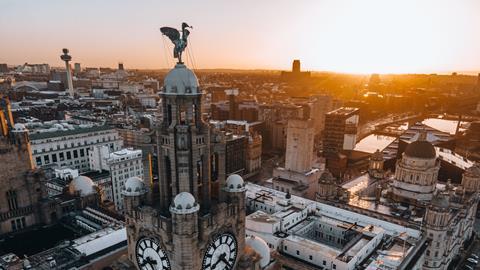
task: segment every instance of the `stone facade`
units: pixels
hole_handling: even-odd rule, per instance
[[[151,261],[150,257],[144,257],[137,247],[142,239],[152,239],[159,247],[160,260],[164,263],[164,269],[211,269],[207,262],[215,253],[211,254],[209,250],[217,237],[226,234],[234,237],[237,245],[234,252],[230,252],[232,267],[224,266],[224,269],[234,269],[242,256],[245,244],[245,188],[240,176],[226,178],[225,167],[225,135],[209,127],[201,118],[201,92],[195,75],[182,64],[178,64],[167,76],[161,94],[163,119],[157,130],[159,178],[158,184],[148,186],[147,191],[133,194],[128,193],[129,187],[129,179],[126,184],[125,203],[126,221],[128,240],[128,258],[140,270]]]
[[[14,124],[10,111],[9,103],[7,99],[1,98],[0,107],[0,128],[3,132],[0,136],[0,163],[1,167],[0,174],[0,235],[3,234],[19,231],[38,224],[47,224],[56,218],[55,209],[56,205],[48,201],[48,193],[43,182],[46,180],[43,171],[35,168],[33,163],[29,141],[28,132],[22,124]]]
[[[433,145],[421,138],[420,139],[410,144],[404,153],[401,160],[397,161],[394,181],[392,183],[392,191],[394,200],[401,201],[405,201],[416,204],[422,202],[430,201],[433,197],[440,167],[440,161],[437,159]]]

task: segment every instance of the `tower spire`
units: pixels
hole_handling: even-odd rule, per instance
[[[69,52],[70,51],[66,48],[62,49],[63,53],[60,57],[65,63],[67,79],[68,88],[68,92],[71,98],[75,97],[74,96],[73,81],[72,82],[71,68],[69,63],[72,59],[72,57],[68,54]]]

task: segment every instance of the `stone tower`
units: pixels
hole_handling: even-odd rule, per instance
[[[465,192],[471,193],[476,192],[480,192],[480,164],[476,162],[474,165],[467,169],[465,171],[462,178],[462,185],[465,190]]]
[[[0,97],[0,177],[0,213],[2,214],[0,220],[0,235],[6,233],[14,232],[20,230],[39,224],[47,224],[51,222],[53,207],[50,207],[46,188],[43,182],[45,179],[44,172],[40,169],[35,168],[32,157],[28,135],[28,131],[24,125],[20,123],[14,123],[10,107],[10,101],[6,98]]]
[[[447,233],[449,230],[449,225],[451,222],[451,216],[449,206],[449,196],[445,193],[436,193],[427,209],[425,216],[425,226],[426,232],[431,241],[431,242],[427,249],[425,258],[424,269],[443,269],[446,267],[443,261],[447,256],[443,253],[447,252],[448,238]]]
[[[125,189],[126,218],[128,239],[128,256],[137,269],[192,269],[235,269],[244,249],[245,237],[245,186],[242,178],[237,175],[230,175],[226,180],[225,171],[225,138],[223,134],[213,129],[202,120],[201,113],[202,92],[195,74],[182,63],[178,63],[167,75],[160,95],[162,100],[161,107],[162,120],[157,129],[158,164],[159,170],[158,193],[153,193],[151,197],[146,194],[145,185],[128,180]],[[155,187],[148,192],[158,189]]]
[[[314,141],[314,131],[313,124],[311,120],[301,120],[293,119],[288,121],[287,136],[286,152],[285,157],[285,169],[290,171],[301,172],[306,172],[312,169],[312,165]]]
[[[369,167],[368,171],[370,176],[377,179],[381,179],[384,178],[384,172],[383,167],[384,169],[384,163],[383,154],[377,149],[375,153],[373,153],[369,160]]]

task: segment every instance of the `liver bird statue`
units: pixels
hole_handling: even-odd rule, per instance
[[[161,33],[166,36],[173,42],[174,46],[174,53],[173,51],[174,58],[178,58],[178,62],[179,64],[183,64],[182,59],[182,54],[186,47],[188,42],[187,39],[190,33],[190,31],[186,28],[192,28],[191,25],[190,27],[186,22],[182,23],[182,34],[180,37],[180,33],[177,29],[170,27],[164,27],[160,28]]]

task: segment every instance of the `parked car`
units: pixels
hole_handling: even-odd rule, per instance
[[[471,257],[478,261],[479,260],[479,256],[475,254],[472,253],[470,256]]]

